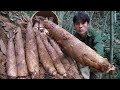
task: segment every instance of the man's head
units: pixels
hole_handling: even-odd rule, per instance
[[[81,34],[79,35],[85,34],[88,28],[90,20],[89,16],[85,13],[84,12],[80,12],[76,14],[73,18],[74,27],[75,27],[77,33]]]

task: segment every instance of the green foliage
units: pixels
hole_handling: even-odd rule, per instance
[[[27,12],[30,17],[37,11],[27,11]]]

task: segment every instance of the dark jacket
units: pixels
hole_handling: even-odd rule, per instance
[[[100,31],[94,31],[90,29],[87,31],[87,35],[85,39],[83,40],[81,36],[76,32],[75,31],[74,36],[83,42],[94,50],[100,55],[103,57],[104,57],[104,51],[102,39],[102,35],[101,37],[102,32]]]

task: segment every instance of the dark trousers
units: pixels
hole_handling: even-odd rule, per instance
[[[93,71],[91,69],[90,74],[90,79],[102,79],[102,73],[101,72]]]
[[[102,73],[93,69],[91,69],[87,66],[80,68],[80,72],[84,78],[85,79],[102,79]]]

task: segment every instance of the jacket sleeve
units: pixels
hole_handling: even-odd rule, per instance
[[[93,47],[95,51],[103,57],[104,57],[104,51],[102,37],[102,32],[100,30],[99,32],[95,32],[93,36],[94,36],[94,47]]]

